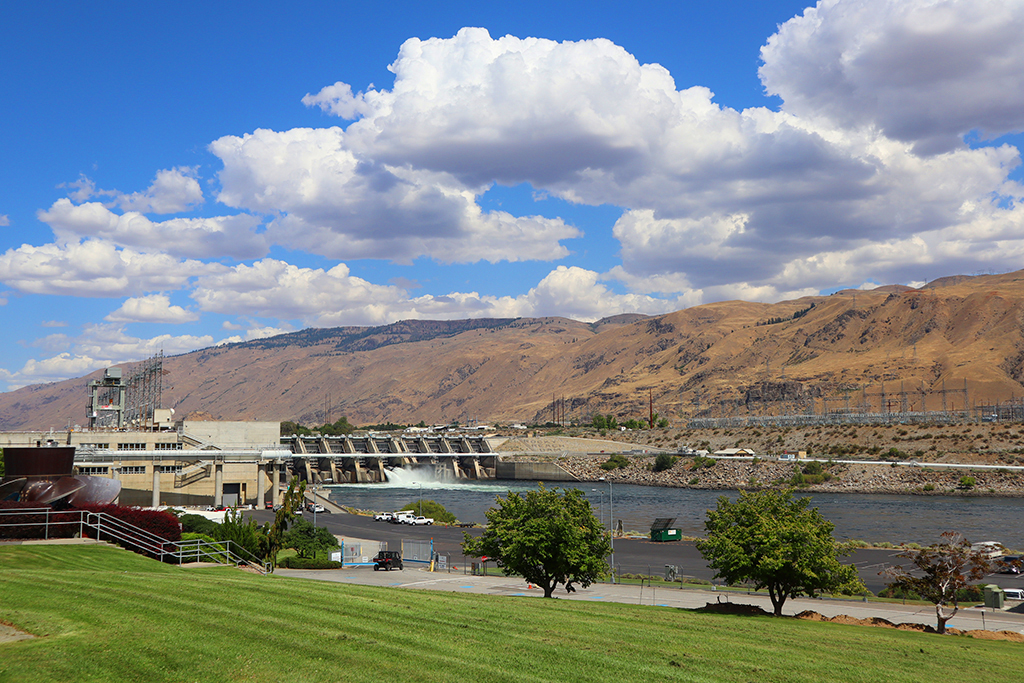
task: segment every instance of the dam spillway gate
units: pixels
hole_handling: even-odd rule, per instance
[[[478,435],[452,435],[348,436],[294,436],[282,438],[282,443],[291,449],[293,472],[302,479],[312,483],[330,482],[337,483],[375,483],[387,481],[386,471],[395,468],[426,471],[437,480],[474,480],[495,479],[497,457],[486,437]]]

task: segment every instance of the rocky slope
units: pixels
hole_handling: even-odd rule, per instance
[[[353,424],[461,420],[541,422],[551,419],[553,398],[563,401],[565,420],[589,421],[595,412],[645,418],[651,399],[656,411],[678,425],[697,413],[718,416],[844,408],[878,410],[909,409],[963,408],[965,403],[1005,401],[1024,394],[1024,271],[1001,275],[942,278],[919,290],[896,286],[767,304],[736,301],[710,304],[655,317],[619,316],[591,324],[560,318],[450,321],[407,321],[382,327],[309,330],[259,341],[207,349],[165,359],[163,404],[183,414],[203,410],[218,419],[298,420],[308,424],[346,415]],[[85,423],[86,384],[93,376],[0,394],[0,429],[56,428]]]

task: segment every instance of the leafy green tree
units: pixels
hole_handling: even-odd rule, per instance
[[[314,527],[312,523],[302,518],[297,518],[289,530],[283,536],[283,547],[295,549],[300,557],[307,558],[316,558],[318,554],[331,550],[339,545],[334,535],[324,527]]]
[[[269,525],[258,525],[254,518],[243,518],[242,512],[229,510],[225,514],[224,522],[218,525],[215,530],[215,538],[219,541],[230,541],[244,549],[254,557],[262,560],[267,557],[269,550],[269,544],[268,537]],[[243,559],[250,559],[242,553]]]
[[[355,431],[355,426],[349,423],[347,417],[343,416],[332,424],[326,424],[316,429],[322,434],[328,436],[336,436],[349,434]]]
[[[504,575],[518,575],[542,588],[546,597],[551,597],[558,584],[563,584],[568,592],[574,592],[573,583],[588,587],[608,570],[606,559],[611,550],[608,538],[601,524],[593,514],[589,502],[579,489],[549,490],[541,486],[538,490],[532,490],[523,495],[510,491],[506,498],[496,497],[497,506],[486,511],[488,523],[483,535],[477,538],[464,534],[463,550],[466,555],[478,557],[485,556],[500,559]]]
[[[816,508],[808,509],[809,499],[794,499],[791,491],[742,492],[736,503],[720,496],[716,510],[709,510],[705,526],[707,538],[697,542],[697,548],[719,578],[730,584],[749,581],[758,589],[767,588],[776,615],[780,615],[787,598],[803,595],[815,596],[822,592],[856,593],[865,590],[853,566],[840,564],[839,557],[852,553],[852,547],[836,542],[832,535],[834,524],[825,519]]]
[[[292,480],[283,498],[282,504],[276,511],[274,520],[267,533],[268,545],[268,558],[276,565],[278,552],[284,547],[284,537],[290,525],[296,518],[297,513],[301,510],[306,484],[296,478]]]
[[[956,615],[963,590],[992,571],[991,563],[983,553],[971,549],[971,543],[957,532],[944,532],[941,542],[917,551],[908,551],[897,556],[909,559],[921,575],[914,575],[899,565],[889,568],[879,573],[893,580],[888,585],[890,589],[914,593],[935,605],[937,620],[937,632],[944,633],[947,622]],[[953,611],[945,611],[950,604]]]

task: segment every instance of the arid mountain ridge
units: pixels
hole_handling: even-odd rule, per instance
[[[310,425],[345,415],[354,423],[439,421],[542,422],[552,419],[552,398],[564,399],[564,418],[588,421],[596,411],[626,417],[646,417],[651,396],[655,410],[677,425],[699,412],[713,416],[806,409],[812,400],[815,410],[865,403],[880,411],[883,389],[890,402],[902,391],[907,410],[941,409],[944,389],[947,408],[963,408],[965,379],[968,404],[994,403],[1024,396],[1024,270],[1009,274],[944,277],[918,289],[895,285],[867,291],[850,290],[770,304],[735,301],[708,304],[658,316],[620,315],[590,324],[562,318],[403,321],[386,326],[313,329],[164,358],[163,404],[182,416],[199,410],[223,420],[297,420]],[[84,377],[0,394],[0,429],[59,429],[86,422],[87,383],[102,372]]]

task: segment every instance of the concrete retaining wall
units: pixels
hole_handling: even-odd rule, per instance
[[[503,479],[537,481],[557,481],[562,482],[579,480],[556,463],[524,462],[504,462],[498,461],[495,467],[495,479]]]

